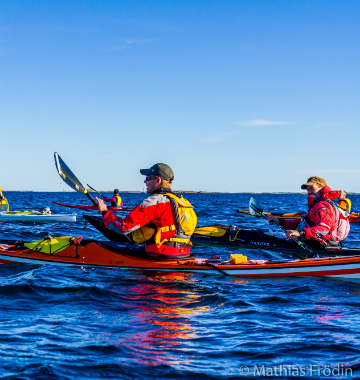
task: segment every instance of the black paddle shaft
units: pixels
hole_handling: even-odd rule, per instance
[[[265,214],[263,210],[254,198],[251,198],[250,201],[249,206],[250,212],[252,215],[252,211],[268,219],[269,217]],[[312,248],[306,244],[300,241],[295,237],[290,238],[296,242],[299,246],[305,250],[311,252],[312,256],[317,256],[317,252]],[[274,224],[276,224],[286,235],[287,231],[287,230],[278,223],[277,224],[274,220]]]

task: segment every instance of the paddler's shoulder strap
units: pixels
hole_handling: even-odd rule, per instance
[[[321,198],[312,205],[311,208],[317,203],[321,201],[324,201],[330,204],[345,217],[349,217],[350,216],[351,208],[351,203],[350,199],[346,198],[341,199],[339,200],[339,204],[337,204],[331,200],[325,198]]]
[[[182,207],[189,208],[194,208],[192,204],[186,199],[183,197],[173,193],[174,192],[167,192],[163,194],[172,199],[179,205]]]
[[[326,202],[331,205],[337,210],[339,210],[339,207],[332,201],[328,199],[324,198],[321,198],[313,202],[309,209],[307,215],[313,207],[320,202]]]
[[[318,201],[324,201],[328,203],[334,207],[335,209],[336,210],[341,213],[342,213],[338,205],[332,201],[325,198],[322,198]]]
[[[311,209],[318,203],[324,201],[322,202],[326,202],[334,207],[343,217],[347,218],[349,215],[350,214],[346,215],[347,214],[343,211],[345,210],[341,210],[338,205],[337,205],[332,201],[325,198],[320,198],[320,199],[314,202],[309,209],[308,213],[304,216],[304,219],[307,224],[311,227],[313,227],[316,225],[308,216]]]
[[[168,188],[160,188],[151,193],[151,195],[156,194],[161,194],[166,196],[173,200],[182,207],[194,208],[189,201],[180,195],[177,194],[170,189]]]

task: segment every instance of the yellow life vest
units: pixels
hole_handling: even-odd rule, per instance
[[[119,208],[121,207],[122,199],[121,197],[117,195],[116,197],[115,195],[116,199],[116,207]]]
[[[6,198],[4,197],[0,202],[0,211],[7,211],[8,213],[9,209],[9,204]]]
[[[133,232],[132,237],[136,243],[141,244],[153,238],[158,248],[166,242],[176,242],[188,245],[191,245],[191,237],[195,230],[197,222],[197,216],[194,210],[194,208],[189,201],[172,193],[162,193],[169,198],[174,218],[174,224],[169,226],[157,227],[151,223]],[[174,231],[175,229],[176,233],[173,237],[161,239],[161,235],[163,232]]]
[[[347,215],[348,217],[351,213],[351,203],[350,199],[346,198],[343,198],[339,200],[338,205],[339,208],[344,211],[349,215]]]
[[[156,227],[150,227],[151,223],[149,223],[149,224],[138,229],[134,231],[131,235],[134,242],[138,244],[142,244],[149,240],[154,236],[156,229]]]

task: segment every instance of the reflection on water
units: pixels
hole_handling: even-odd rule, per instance
[[[120,336],[106,337],[109,343],[119,346],[136,354],[132,361],[147,365],[172,364],[184,364],[191,362],[191,355],[185,359],[180,355],[171,352],[175,346],[184,346],[196,337],[198,326],[192,324],[192,318],[206,312],[210,312],[211,306],[197,306],[197,301],[203,301],[202,297],[192,290],[190,286],[194,283],[193,274],[189,273],[154,273],[148,278],[140,277],[137,284],[128,287],[125,298],[127,302],[122,306],[129,307],[129,301],[133,300],[138,303],[131,313],[131,318],[141,331],[130,331]],[[122,292],[121,288],[113,286],[110,290],[117,293]],[[153,283],[141,283],[143,279],[148,282],[149,278],[155,280]],[[183,284],[186,288],[178,288],[179,283]],[[171,288],[163,287],[170,284]],[[181,348],[186,351],[186,346]]]

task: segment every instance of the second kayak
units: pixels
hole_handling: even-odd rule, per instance
[[[305,212],[287,213],[272,213],[266,212],[264,213],[268,216],[274,216],[279,219],[301,219],[305,214]],[[360,213],[354,213],[354,212],[350,214],[349,219],[350,223],[352,223],[360,221]],[[247,210],[243,210],[239,209],[241,210],[236,210],[240,213],[247,215],[251,215],[249,211]]]
[[[216,245],[220,245],[226,247],[235,247],[241,249],[261,249],[278,252],[291,254],[300,257],[306,257],[306,252],[293,241],[274,236],[266,230],[252,229],[245,229],[232,226],[205,226],[196,228],[192,239],[193,245],[203,245],[207,246]],[[94,226],[97,230],[110,240],[126,244],[129,240],[125,235],[117,233],[113,230],[108,228],[103,224],[102,217],[98,216],[83,215],[84,219]],[[322,251],[318,251],[318,255],[331,256],[337,256],[360,255],[360,248],[331,247]]]

